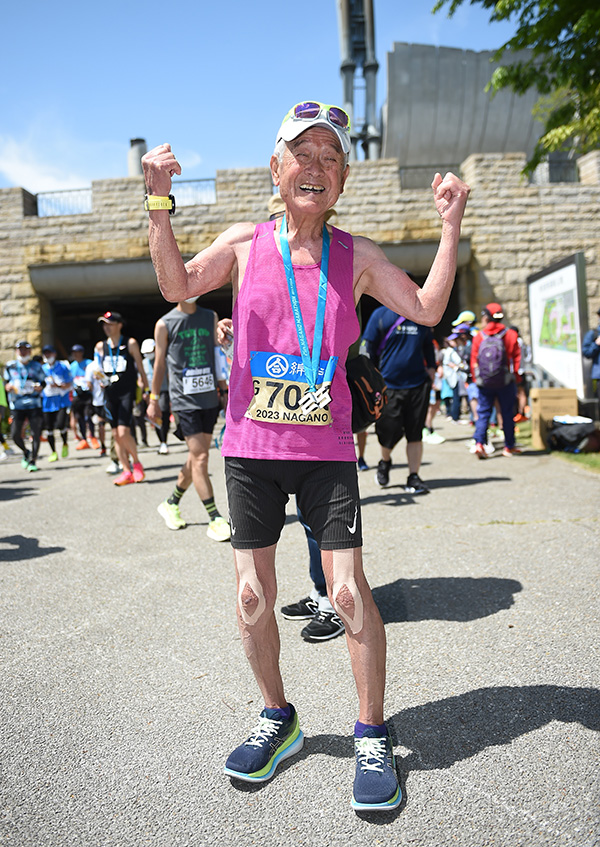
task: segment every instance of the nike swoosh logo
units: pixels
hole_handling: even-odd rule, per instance
[[[355,509],[355,513],[354,520],[352,526],[347,526],[348,531],[352,534],[355,534],[357,527],[357,518],[358,506],[356,506]]]

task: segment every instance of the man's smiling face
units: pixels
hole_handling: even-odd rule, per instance
[[[338,140],[333,132],[324,127],[312,127],[293,140],[286,143],[286,148],[281,161],[274,155],[271,160],[271,166],[274,184],[279,186],[281,196],[286,205],[299,207],[302,211],[319,213],[323,213],[333,206],[342,192],[348,172],[348,167],[345,163],[345,158]]]

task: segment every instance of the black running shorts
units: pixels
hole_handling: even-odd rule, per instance
[[[210,435],[212,433],[220,411],[220,405],[206,409],[196,409],[173,411],[176,424],[174,435],[181,440],[189,436],[193,436],[201,433]]]
[[[131,427],[133,416],[133,408],[135,395],[132,393],[118,395],[114,395],[106,391],[105,400],[106,417],[113,429],[119,426]]]
[[[405,389],[388,389],[388,401],[381,416],[376,424],[376,433],[381,446],[391,450],[405,435],[407,442],[422,442],[422,431],[425,423],[430,397],[431,381],[427,380],[421,386]]]
[[[334,550],[349,549],[362,546],[362,525],[356,466],[353,462],[266,460],[225,457],[225,467],[231,530],[231,545],[238,549],[258,549],[277,544],[286,518],[286,506],[290,494],[295,494],[298,506],[322,550]]]

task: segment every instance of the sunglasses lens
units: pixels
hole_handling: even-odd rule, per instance
[[[343,128],[347,128],[349,124],[349,120],[348,116],[345,111],[337,107],[330,107],[329,112],[329,118],[332,123]]]
[[[317,117],[321,111],[321,107],[318,103],[310,101],[298,104],[294,108],[294,117],[302,119],[311,119]]]

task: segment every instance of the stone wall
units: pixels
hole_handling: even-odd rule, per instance
[[[584,251],[586,262],[586,275],[589,305],[589,319],[595,324],[594,317],[600,303],[600,184],[590,185],[563,183],[540,186],[526,184],[521,175],[526,156],[520,154],[498,155],[471,155],[462,165],[462,175],[472,189],[462,232],[470,236],[472,251],[471,269],[475,277],[478,307],[488,301],[499,301],[503,306],[509,320],[528,334],[527,276],[577,252]]]
[[[462,165],[462,175],[473,188],[463,226],[463,237],[471,242],[471,261],[461,276],[461,304],[477,311],[489,300],[500,300],[509,319],[528,333],[526,276],[576,252],[585,251],[590,316],[594,316],[600,302],[600,153],[591,153],[581,163],[582,184],[528,185],[519,174],[526,160],[522,154],[472,155]],[[29,266],[148,258],[147,216],[142,207],[144,184],[142,177],[129,178],[97,181],[92,184],[92,212],[88,214],[39,218],[36,213],[36,198],[20,188],[0,189],[0,360],[5,361],[18,337],[27,337],[36,349],[48,339],[50,304],[33,289]],[[429,190],[402,189],[398,160],[387,160],[353,163],[345,191],[337,205],[337,226],[367,236],[382,244],[438,240],[441,226]],[[217,204],[180,208],[172,223],[182,253],[191,255],[210,244],[219,233],[238,220],[265,220],[272,187],[268,168],[219,171],[216,176]]]

